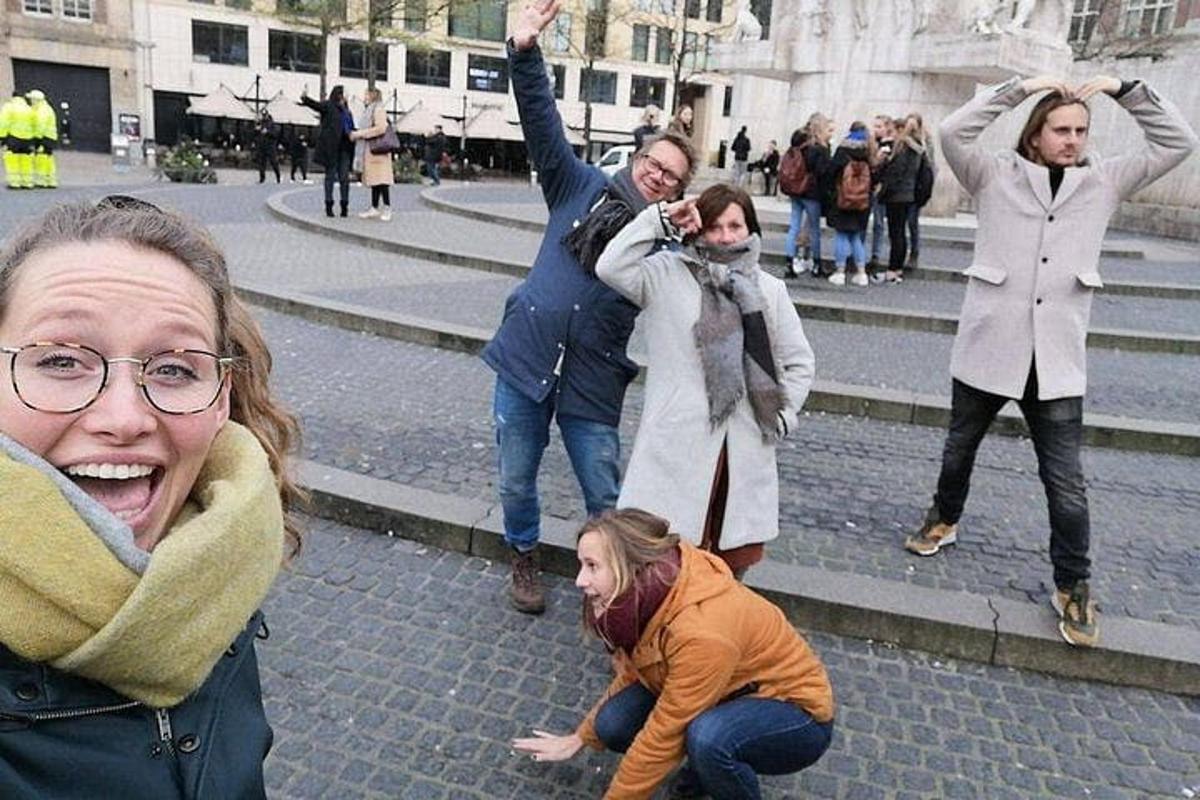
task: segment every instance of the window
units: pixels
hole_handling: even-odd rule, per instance
[[[91,0],[62,0],[62,16],[67,19],[84,20],[92,20],[92,7]]]
[[[48,15],[52,15],[53,11],[51,0],[24,0],[23,7],[25,13],[29,14]]]
[[[632,49],[632,60],[639,61],[645,62],[649,60],[649,49],[650,27],[646,25],[633,24]]]
[[[225,0],[224,4],[227,8],[231,8],[241,10],[252,10],[252,4],[251,0]]]
[[[449,51],[433,50],[420,50],[408,49],[406,55],[406,73],[405,82],[412,84],[445,87],[450,87],[450,69],[451,55]]]
[[[671,28],[667,27],[657,27],[655,55],[655,62],[659,64],[671,64],[673,52],[673,32]]]
[[[423,32],[427,31],[428,9],[426,0],[404,0],[401,12],[403,30],[411,32]]]
[[[688,18],[693,19],[699,19],[701,15],[701,0],[685,0],[685,13]]]
[[[1101,0],[1074,0],[1068,39],[1072,43],[1083,44],[1090,40],[1092,32],[1099,17]]]
[[[722,13],[723,5],[722,0],[707,0],[706,15],[706,20],[710,22],[720,23],[722,19]]]
[[[449,13],[449,32],[451,36],[500,42],[505,41],[507,4],[502,0],[452,0]]]
[[[339,72],[344,77],[359,78],[368,79],[367,42],[342,39],[339,43]],[[377,42],[374,47],[375,53],[375,78],[380,81],[388,81],[388,48],[386,44]]]
[[[555,99],[564,99],[564,94],[566,79],[566,66],[561,64],[552,64],[552,88]]]
[[[585,34],[585,54],[602,58],[605,54],[607,32],[608,5],[607,0],[587,0],[587,10]]]
[[[585,70],[581,71],[579,101],[584,102],[615,104],[616,96],[617,73],[613,71],[601,70]]]
[[[286,71],[320,73],[320,36],[304,34],[287,31],[269,30],[268,52],[270,68]]]
[[[1123,32],[1128,36],[1155,36],[1169,33],[1174,23],[1175,0],[1125,0]]]
[[[194,62],[241,65],[248,65],[248,28],[244,26],[222,24],[197,20],[192,20],[192,40],[193,58]]]
[[[703,69],[703,54],[700,47],[698,33],[689,31],[685,33],[683,48],[683,63],[687,69],[692,70]]]
[[[733,92],[733,86],[731,85],[725,87],[724,94],[722,112],[722,117],[731,117],[731,111]]]
[[[503,58],[472,54],[468,54],[467,75],[467,88],[472,90],[502,93],[508,93],[508,67],[507,60]]]
[[[665,104],[666,79],[643,76],[633,75],[631,81],[630,107],[642,107],[653,105],[663,108]]]
[[[569,51],[571,46],[571,36],[572,14],[568,12],[560,12],[554,21],[550,36],[550,47],[553,52],[560,53],[565,53]]]

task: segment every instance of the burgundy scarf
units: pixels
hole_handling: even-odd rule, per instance
[[[631,654],[646,626],[662,604],[678,576],[681,565],[681,552],[677,546],[666,553],[663,558],[644,567],[635,577],[632,585],[612,602],[602,614],[591,618],[594,630],[610,651],[620,648]]]

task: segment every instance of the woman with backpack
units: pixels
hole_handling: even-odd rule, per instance
[[[880,184],[879,200],[886,208],[889,237],[889,261],[886,277],[887,282],[899,282],[902,278],[907,252],[906,229],[908,225],[910,209],[915,205],[917,177],[925,157],[925,146],[915,135],[915,124],[910,120],[896,142],[892,155],[879,171]]]
[[[797,187],[789,187],[787,178],[791,174],[788,156],[781,165],[781,190],[791,195],[791,213],[786,244],[787,265],[786,276],[793,277],[808,269],[814,275],[819,275],[821,258],[821,227],[823,180],[830,167],[830,153],[829,144],[833,131],[833,123],[824,115],[818,112],[811,116],[803,129],[797,129],[792,136],[789,154],[803,154],[803,176]],[[806,218],[810,249],[803,257],[798,257],[797,241]]]
[[[910,208],[908,216],[908,228],[910,244],[906,271],[919,268],[919,219],[920,211],[931,198],[935,176],[934,166],[935,162],[933,144],[924,127],[922,115],[913,111],[905,119],[905,130],[911,129],[912,138],[925,147],[923,160],[920,165],[917,177],[914,202]]]
[[[857,121],[852,124],[848,135],[839,145],[830,166],[828,223],[836,232],[834,248],[834,271],[827,280],[834,285],[843,286],[846,282],[846,259],[853,260],[854,268],[851,284],[864,287],[868,285],[865,237],[870,211],[872,180],[871,174],[872,142],[865,123]]]

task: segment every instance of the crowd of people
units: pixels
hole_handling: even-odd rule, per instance
[[[586,745],[623,753],[605,798],[647,798],[669,779],[682,796],[760,798],[759,775],[795,773],[820,760],[835,736],[836,704],[827,669],[782,611],[741,582],[779,532],[778,446],[799,428],[816,361],[784,282],[760,268],[761,230],[753,201],[742,187],[722,183],[685,198],[698,163],[683,120],[662,134],[647,134],[633,161],[611,179],[576,156],[565,136],[537,38],[558,14],[558,0],[537,0],[522,10],[507,47],[511,78],[524,133],[549,212],[545,238],[529,274],[506,301],[503,323],[482,357],[497,374],[493,404],[505,542],[513,549],[511,601],[520,612],[543,613],[537,472],[556,421],[590,514],[576,540],[583,626],[611,653],[615,678],[572,732],[515,737],[513,748],[539,762],[567,761]],[[299,427],[270,391],[270,355],[257,323],[233,293],[224,257],[208,232],[172,212],[120,195],[57,206],[18,230],[0,253],[0,647],[0,796],[9,797],[264,798],[263,760],[273,737],[263,707],[254,642],[270,634],[259,608],[280,568],[300,551],[299,493],[288,468]],[[1143,83],[1101,76],[1074,87],[1051,77],[1012,80],[979,94],[940,124],[946,163],[979,204],[979,233],[952,358],[952,416],[933,505],[904,548],[927,558],[956,543],[976,449],[1001,405],[1017,399],[1029,425],[1048,499],[1057,626],[1070,645],[1094,646],[1100,636],[1090,578],[1088,505],[1080,466],[1086,327],[1104,230],[1116,205],[1181,162],[1200,142],[1174,107]],[[917,121],[903,125],[885,162],[870,127],[856,122],[831,154],[829,120],[817,114],[796,137],[811,184],[797,199],[800,216],[832,216],[836,256],[847,256],[859,278],[872,202],[885,208],[891,234],[908,225],[911,165],[929,152]],[[326,212],[332,215],[336,184],[344,217],[355,145],[387,131],[377,94],[367,92],[365,116],[353,121],[337,86],[326,101],[305,100],[322,115],[315,155],[327,166]],[[1148,146],[1105,161],[1087,148],[1091,97],[1111,97],[1141,126]],[[626,352],[636,321],[645,335],[646,392],[639,428],[623,481],[618,430],[626,389],[639,369]],[[1014,150],[987,153],[977,138],[996,117],[1039,94]],[[388,180],[368,178],[376,210],[388,213]],[[834,213],[824,208],[820,185],[836,184]]]

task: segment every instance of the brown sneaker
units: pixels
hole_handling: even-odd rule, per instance
[[[1056,589],[1051,598],[1052,605],[1060,617],[1059,630],[1065,641],[1074,646],[1093,647],[1099,642],[1098,621],[1094,602],[1090,597],[1090,591],[1087,581],[1079,580],[1068,590]]]
[[[544,592],[539,580],[540,562],[537,547],[525,554],[514,549],[512,556],[512,584],[510,588],[510,600],[514,608],[523,613],[530,614],[542,614],[545,609]]]
[[[958,526],[940,521],[935,511],[931,511],[925,522],[917,533],[907,538],[904,545],[908,551],[921,556],[933,556],[942,548],[956,543]]]

